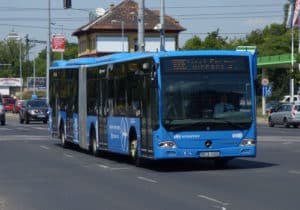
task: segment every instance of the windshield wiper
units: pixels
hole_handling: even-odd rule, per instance
[[[166,124],[168,125],[170,130],[180,130],[192,128],[198,127],[199,130],[202,130],[206,128],[206,126],[211,125],[211,122],[209,123],[201,121],[197,121],[199,122],[195,122],[190,124],[189,123],[185,124]]]
[[[234,128],[242,130],[245,129],[245,126],[241,125],[237,123],[232,123],[234,122],[222,119],[217,119],[219,118],[215,119],[218,121],[216,122],[224,123],[224,124],[232,126]],[[243,124],[245,124],[244,122]]]

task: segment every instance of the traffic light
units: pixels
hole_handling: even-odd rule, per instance
[[[68,9],[72,7],[72,0],[63,0],[64,5],[64,9]]]

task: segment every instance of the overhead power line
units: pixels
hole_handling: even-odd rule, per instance
[[[285,6],[281,4],[234,4],[230,5],[226,4],[227,5],[204,5],[184,6],[166,6],[166,9],[199,9],[204,8],[202,9],[209,8],[248,8],[252,7],[257,8],[267,7],[269,8],[274,7],[278,7],[283,6],[281,7]],[[39,11],[48,11],[48,8],[28,7],[0,7],[0,11],[6,12],[17,11],[30,11],[34,10]],[[70,10],[86,12],[93,11],[97,8],[72,8]],[[51,10],[56,11],[66,11],[62,8],[51,8]],[[158,6],[156,7],[147,7],[150,9],[159,9],[160,7]]]

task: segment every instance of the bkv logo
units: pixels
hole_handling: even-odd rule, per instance
[[[128,147],[126,147],[128,140],[128,128],[129,130],[128,122],[126,118],[122,118],[121,121],[120,131],[121,137],[121,141],[122,151],[126,151],[124,152],[128,151]]]

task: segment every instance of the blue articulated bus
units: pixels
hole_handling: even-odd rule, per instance
[[[147,53],[122,53],[99,57],[79,58],[66,61],[56,61],[52,63],[49,75],[49,102],[50,106],[49,127],[52,136],[60,139],[61,145],[65,147],[72,143],[91,151],[95,156],[104,151],[131,156],[138,165],[143,158],[155,160],[164,159],[197,158],[213,159],[217,164],[223,164],[235,157],[256,157],[256,107],[255,97],[256,65],[256,54],[245,51],[219,51],[182,51]],[[223,112],[216,111],[216,107],[224,96],[230,105],[230,109],[223,108]]]

